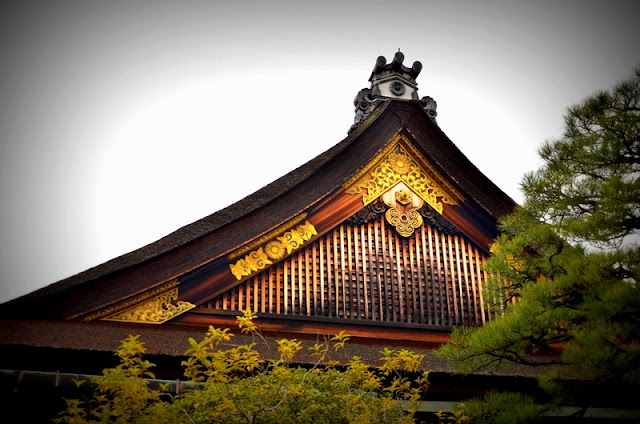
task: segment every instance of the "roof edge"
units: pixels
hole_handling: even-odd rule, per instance
[[[348,146],[378,118],[391,102],[386,100],[380,102],[372,114],[353,132],[329,149],[246,197],[235,202],[209,215],[181,227],[161,238],[141,247],[36,290],[3,303],[0,306],[14,306],[35,299],[55,294],[116,272],[122,271],[163,255],[201,238],[252,213],[303,182]]]

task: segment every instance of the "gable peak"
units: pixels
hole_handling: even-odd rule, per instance
[[[371,87],[375,95],[391,98],[398,98],[408,100],[418,100],[417,87],[416,79],[422,69],[422,65],[420,61],[415,61],[410,69],[403,64],[404,58],[404,54],[400,51],[395,53],[391,63],[387,63],[385,56],[379,56],[376,60],[375,66],[369,79],[371,83]]]
[[[399,50],[394,55],[392,60],[389,64],[384,56],[379,56],[369,79],[371,86],[361,90],[354,99],[355,113],[354,123],[348,131],[350,133],[358,127],[373,111],[382,100],[389,99],[412,101],[418,101],[433,122],[435,123],[437,104],[431,97],[427,96],[420,99],[418,95],[416,79],[422,70],[422,63],[416,60],[410,68],[404,65],[404,54]]]

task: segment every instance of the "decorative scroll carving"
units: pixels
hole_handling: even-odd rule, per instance
[[[385,218],[388,223],[395,228],[398,233],[404,237],[408,237],[412,235],[416,229],[420,227],[423,223],[422,216],[417,212],[425,203],[420,197],[415,195],[403,182],[399,182],[398,184],[386,192],[381,196],[381,200],[391,208],[385,214]]]
[[[363,193],[363,202],[366,206],[399,182],[403,182],[415,193],[438,212],[442,213],[443,207],[442,202],[452,205],[457,205],[459,201],[464,200],[463,196],[452,186],[443,179],[437,172],[408,141],[404,135],[400,134],[388,147],[375,157],[371,163],[348,181],[344,185],[346,193],[357,194]]]
[[[278,260],[282,258],[287,254],[286,249],[281,242],[277,241],[272,241],[265,246],[265,250],[268,257],[273,260]]]
[[[424,218],[425,222],[429,224],[445,234],[461,236],[462,234],[457,228],[441,215],[428,206],[426,205],[419,209],[418,213]]]
[[[357,212],[347,219],[346,222],[353,224],[365,224],[371,221],[379,218],[379,216],[383,214],[387,211],[388,207],[385,203],[381,202],[375,202],[366,206],[362,209]]]
[[[189,302],[179,301],[175,306],[171,303],[178,298],[178,287],[159,296],[149,300],[131,309],[129,309],[103,319],[103,320],[142,323],[161,324],[195,307],[195,305]]]
[[[420,227],[423,223],[422,216],[418,213],[416,209],[410,209],[408,214],[401,213],[397,208],[391,208],[386,212],[385,217],[388,223],[395,227],[396,231],[403,237],[409,237],[414,233],[415,229]]]
[[[315,228],[308,220],[293,229],[282,232],[270,232],[267,236],[259,239],[260,243],[258,248],[250,252],[245,256],[234,263],[229,264],[230,269],[236,279],[240,280],[244,277],[249,276],[265,268],[273,263],[272,261],[277,261],[290,254],[311,239],[317,232]],[[239,258],[238,254],[235,252],[228,258]],[[249,245],[254,248],[257,246],[255,242]],[[280,229],[290,227],[286,224],[286,226],[280,227]],[[300,222],[300,219],[294,219],[295,222]],[[243,252],[248,251],[244,247]]]
[[[368,88],[363,88],[365,89],[360,90],[354,100],[355,112],[354,124],[349,128],[348,133],[353,132],[373,111],[379,102],[379,99],[375,97],[372,91]]]
[[[161,324],[195,307],[191,302],[179,301],[175,305],[171,303],[178,298],[178,288],[179,282],[175,280],[161,286],[102,310],[86,316],[81,319],[87,321],[98,319],[113,321],[133,322],[138,323]]]
[[[303,213],[270,232],[256,240],[238,249],[229,255],[229,260],[232,261],[240,257],[250,251],[264,244],[278,236],[282,234],[286,231],[294,227],[307,218],[307,213]]]

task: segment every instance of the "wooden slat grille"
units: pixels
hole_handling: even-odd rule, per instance
[[[400,237],[394,229],[385,224],[384,216],[364,224],[344,223],[301,250],[199,307],[207,311],[239,311],[249,306],[260,314],[273,314],[285,317],[306,316],[392,323],[418,324],[449,328],[455,325],[475,326],[482,324],[491,317],[483,306],[482,289],[487,277],[482,268],[486,258],[483,252],[462,236],[446,234],[426,223],[409,238]]]

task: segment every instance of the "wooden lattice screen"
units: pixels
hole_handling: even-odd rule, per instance
[[[274,314],[283,317],[308,316],[392,323],[423,324],[448,328],[454,325],[482,325],[490,316],[483,306],[481,289],[486,280],[486,274],[482,270],[485,254],[461,235],[447,234],[426,223],[408,238],[400,236],[381,217],[360,225],[344,223],[303,249],[199,307],[207,311],[238,311],[248,307],[262,315]]]

